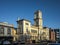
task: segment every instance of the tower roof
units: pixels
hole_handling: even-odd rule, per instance
[[[37,11],[34,12],[37,13],[41,12],[41,10],[37,10]]]
[[[22,19],[20,20],[19,20],[16,22],[21,21],[25,21],[23,20],[30,22],[32,22],[26,19]]]

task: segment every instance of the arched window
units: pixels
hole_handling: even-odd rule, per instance
[[[10,35],[11,35],[11,28],[8,28],[7,32],[8,31],[7,33]]]
[[[0,26],[0,34],[4,34],[4,26]]]

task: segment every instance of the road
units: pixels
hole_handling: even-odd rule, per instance
[[[46,44],[35,44],[31,43],[33,44],[17,44],[20,45],[48,45]]]

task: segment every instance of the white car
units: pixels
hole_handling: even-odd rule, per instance
[[[3,41],[3,45],[7,44],[7,45],[12,43],[8,42],[10,41]]]

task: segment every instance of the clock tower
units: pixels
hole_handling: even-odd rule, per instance
[[[42,12],[39,10],[37,10],[34,14],[34,25],[39,27],[41,29],[43,27],[43,23],[42,20],[43,22],[42,17]]]

